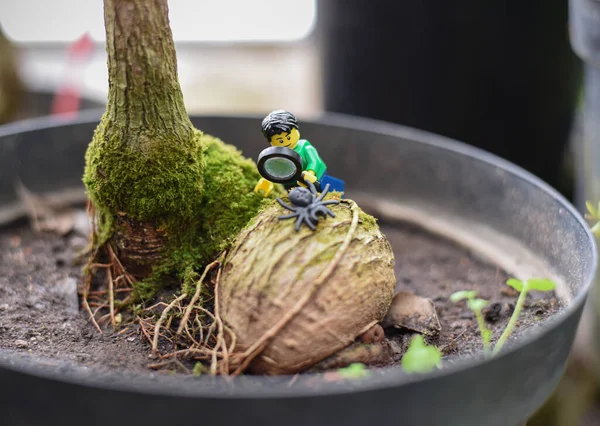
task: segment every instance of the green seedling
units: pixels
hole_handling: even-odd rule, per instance
[[[599,201],[597,209],[592,202],[586,200],[586,205],[588,213],[586,213],[585,218],[591,221],[596,221],[591,227],[591,231],[596,238],[600,237],[600,203]]]
[[[193,368],[192,372],[193,376],[199,377],[200,376],[208,372],[208,369],[200,362],[196,362]]]
[[[508,338],[516,326],[517,320],[523,307],[527,295],[529,291],[533,290],[545,292],[554,290],[556,286],[555,282],[549,279],[538,278],[534,278],[522,281],[511,277],[506,284],[520,292],[520,294],[509,322],[501,336],[494,347],[492,354],[494,355],[498,354],[506,342]]]
[[[450,300],[455,303],[463,300],[467,300],[467,306],[475,315],[482,340],[485,355],[490,355],[490,344],[492,332],[486,325],[483,317],[482,310],[488,305],[488,301],[477,297],[477,291],[459,291],[454,293],[450,296]]]
[[[435,346],[426,345],[422,336],[418,335],[413,337],[407,350],[402,359],[401,364],[404,371],[408,373],[425,373],[429,372],[440,365],[442,354]]]
[[[364,364],[360,363],[354,363],[346,367],[338,369],[337,372],[341,378],[348,379],[356,379],[366,377],[370,375],[368,368]]]

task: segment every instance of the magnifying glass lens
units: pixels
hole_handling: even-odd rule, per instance
[[[296,174],[297,168],[293,161],[280,157],[275,157],[266,160],[264,164],[264,168],[267,173],[272,176],[276,177],[280,179],[290,179]]]

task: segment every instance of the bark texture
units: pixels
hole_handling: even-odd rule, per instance
[[[171,143],[187,144],[194,135],[194,129],[185,109],[183,97],[178,79],[176,53],[168,19],[168,6],[166,0],[104,0],[105,21],[107,44],[109,80],[109,93],[106,113],[107,133],[114,131],[121,132],[125,136],[127,144],[143,151],[145,144],[151,142],[151,138],[144,137],[155,131],[171,138]]]

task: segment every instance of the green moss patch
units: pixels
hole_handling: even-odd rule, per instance
[[[113,127],[108,131],[103,118],[86,153],[86,168],[83,180],[97,211],[98,227],[96,240],[100,245],[109,240],[114,231],[114,215],[122,213],[135,220],[155,223],[165,230],[167,242],[161,261],[154,266],[151,276],[137,283],[134,290],[137,300],[149,299],[172,277],[178,281],[187,280],[221,252],[268,200],[252,190],[260,177],[253,161],[243,157],[240,151],[218,139],[195,130],[188,141],[164,140],[159,134],[139,137],[135,147],[125,144]]]

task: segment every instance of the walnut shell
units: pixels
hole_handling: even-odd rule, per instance
[[[249,372],[265,374],[291,374],[304,370],[352,343],[357,337],[382,319],[390,306],[396,282],[393,269],[394,259],[390,244],[380,231],[373,217],[366,214],[351,200],[342,200],[340,204],[328,207],[336,214],[335,218],[321,219],[314,233],[305,226],[295,233],[293,220],[278,220],[278,216],[289,213],[278,205],[272,205],[263,211],[237,236],[225,261],[218,292],[220,316],[236,335],[236,352],[245,351],[263,337],[265,345],[249,365]],[[265,332],[272,338],[264,340]]]

